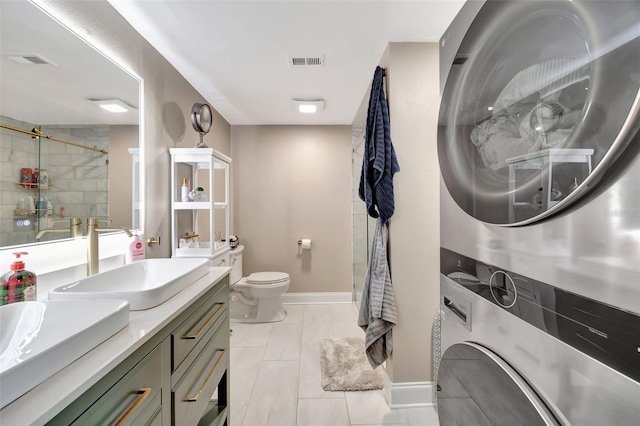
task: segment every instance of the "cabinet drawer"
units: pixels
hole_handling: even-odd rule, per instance
[[[86,411],[74,421],[72,425],[85,425],[108,424],[118,425],[143,424],[158,424],[156,415],[161,406],[161,391],[162,381],[160,373],[162,366],[161,345],[152,351],[99,399]]]
[[[219,332],[214,335],[178,382],[172,392],[172,402],[173,424],[180,425],[196,425],[207,409],[211,398],[221,379],[227,370],[229,356],[228,351],[228,337],[226,331],[229,323],[225,321]]]
[[[178,368],[190,351],[199,344],[210,329],[219,327],[222,322],[227,316],[228,294],[228,285],[225,284],[200,308],[186,319],[177,329],[173,331],[171,336],[173,344],[172,357],[172,361],[173,371]]]

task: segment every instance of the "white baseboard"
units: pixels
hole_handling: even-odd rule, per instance
[[[352,303],[352,292],[309,292],[307,293],[284,293],[282,296],[282,300],[284,304],[309,304],[332,303]]]
[[[434,399],[433,386],[433,382],[409,382],[393,383],[385,371],[384,378],[384,391],[386,400],[391,408],[406,408],[415,407],[434,406],[436,402]]]

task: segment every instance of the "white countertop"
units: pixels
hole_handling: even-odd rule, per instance
[[[212,267],[208,273],[164,303],[154,308],[141,311],[131,311],[128,326],[30,391],[0,410],[0,425],[7,426],[42,425],[49,421],[67,406],[75,400],[150,339],[154,335],[161,330],[229,273],[230,267]]]

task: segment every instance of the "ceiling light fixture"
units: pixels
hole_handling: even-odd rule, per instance
[[[324,100],[320,99],[307,100],[297,99],[293,99],[291,102],[293,107],[300,113],[314,113],[321,112],[324,108]]]
[[[118,113],[122,113],[127,112],[136,108],[126,103],[120,99],[116,98],[110,99],[88,99],[93,103],[109,112]]]

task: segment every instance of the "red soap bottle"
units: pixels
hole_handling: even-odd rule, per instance
[[[0,277],[0,305],[4,305],[16,302],[27,301],[36,301],[36,275],[32,272],[25,270],[25,263],[20,260],[20,256],[28,254],[27,252],[15,252],[16,260],[11,266],[11,271],[6,273]]]

